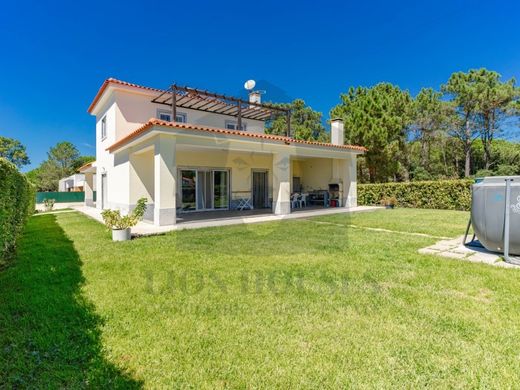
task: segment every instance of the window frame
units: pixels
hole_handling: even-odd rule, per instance
[[[242,129],[239,130],[237,127],[238,125],[238,121],[228,120],[226,120],[225,123],[224,127],[227,131],[228,130],[247,131],[247,124],[246,122],[242,122]],[[233,125],[234,127],[233,129],[229,128],[228,129],[228,125]]]
[[[172,115],[170,111],[162,109],[157,109],[157,118],[161,120],[165,120],[159,117],[162,115],[167,115],[170,119],[171,120],[166,120],[168,122],[172,122],[171,119]],[[187,123],[187,113],[181,112],[177,112],[176,115],[176,119],[180,117],[183,119],[181,121],[177,120],[176,121],[176,122],[181,123]]]
[[[102,117],[101,122],[101,127],[100,131],[101,137],[101,141],[105,140],[107,137],[107,117],[106,115]]]

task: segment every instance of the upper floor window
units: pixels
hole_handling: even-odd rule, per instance
[[[158,109],[157,114],[158,119],[169,122],[171,122],[171,111],[163,110],[159,110]],[[181,113],[177,112],[176,115],[176,122],[185,123],[187,122],[187,114],[185,113]]]
[[[226,121],[225,124],[225,129],[234,130],[238,130],[238,125],[236,121]],[[243,122],[242,123],[242,130],[246,131],[247,129],[247,124]]]
[[[106,116],[104,116],[101,121],[101,140],[104,140],[107,136],[107,131]]]

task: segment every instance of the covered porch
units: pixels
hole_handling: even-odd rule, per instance
[[[148,198],[148,208],[144,220],[159,226],[206,220],[247,217],[262,215],[287,215],[297,211],[356,206],[356,178],[355,155],[338,150],[336,158],[332,158],[330,150],[325,155],[313,149],[303,150],[285,145],[281,148],[266,147],[256,142],[245,145],[228,141],[223,144],[214,139],[204,140],[188,137],[159,134],[148,142],[115,154],[116,169],[128,171],[128,184],[122,183],[128,190],[128,203],[119,201],[113,202],[120,208],[130,211],[141,197]],[[118,192],[125,197],[125,191]]]

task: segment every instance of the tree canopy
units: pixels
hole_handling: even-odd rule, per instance
[[[47,154],[47,159],[37,168],[30,171],[26,174],[29,180],[36,185],[38,191],[58,191],[59,180],[72,174],[80,167],[86,163],[96,159],[92,156],[81,156],[77,148],[71,142],[61,142],[50,148]]]
[[[24,166],[30,164],[30,160],[28,156],[26,151],[26,147],[19,141],[15,139],[6,137],[0,136],[0,156],[6,159],[14,164],[19,168]]]
[[[328,134],[322,122],[322,113],[315,111],[310,107],[306,105],[302,99],[295,99],[292,103],[286,104],[279,104],[276,106],[287,108],[291,110],[291,127],[292,137],[297,139],[315,141],[320,141],[324,142],[328,140]],[[285,136],[287,131],[287,119],[285,115],[279,115],[272,121],[267,123],[266,128],[266,133],[270,134],[283,135]]]
[[[331,110],[330,117],[341,117],[345,123],[345,142],[366,146],[369,150],[365,156],[358,159],[358,174],[360,181],[382,182],[386,181],[415,180],[467,177],[473,174],[520,174],[518,159],[519,143],[494,139],[503,133],[506,128],[518,127],[518,121],[513,124],[508,120],[520,114],[520,93],[513,79],[502,81],[500,74],[485,68],[453,73],[437,92],[434,88],[424,88],[414,97],[390,83],[381,83],[369,88],[365,87],[351,88],[339,97],[341,102]]]
[[[343,118],[345,126],[345,139],[347,143],[363,145],[368,148],[365,159],[371,182],[384,181],[389,177],[400,178],[407,178],[406,163],[402,158],[401,150],[406,147],[406,131],[412,120],[412,100],[408,92],[388,83],[381,83],[371,88],[362,87],[350,88],[348,92],[341,95],[341,103],[332,109],[331,117]]]

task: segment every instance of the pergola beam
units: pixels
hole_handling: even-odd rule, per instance
[[[150,101],[154,103],[170,106],[172,114],[172,121],[176,121],[178,109],[183,108],[224,115],[233,116],[237,118],[237,128],[242,129],[243,119],[258,120],[266,120],[272,117],[275,112],[283,115],[287,115],[287,134],[291,135],[290,122],[290,110],[285,108],[263,103],[250,102],[242,99],[198,89],[172,84],[169,89],[162,92]]]

